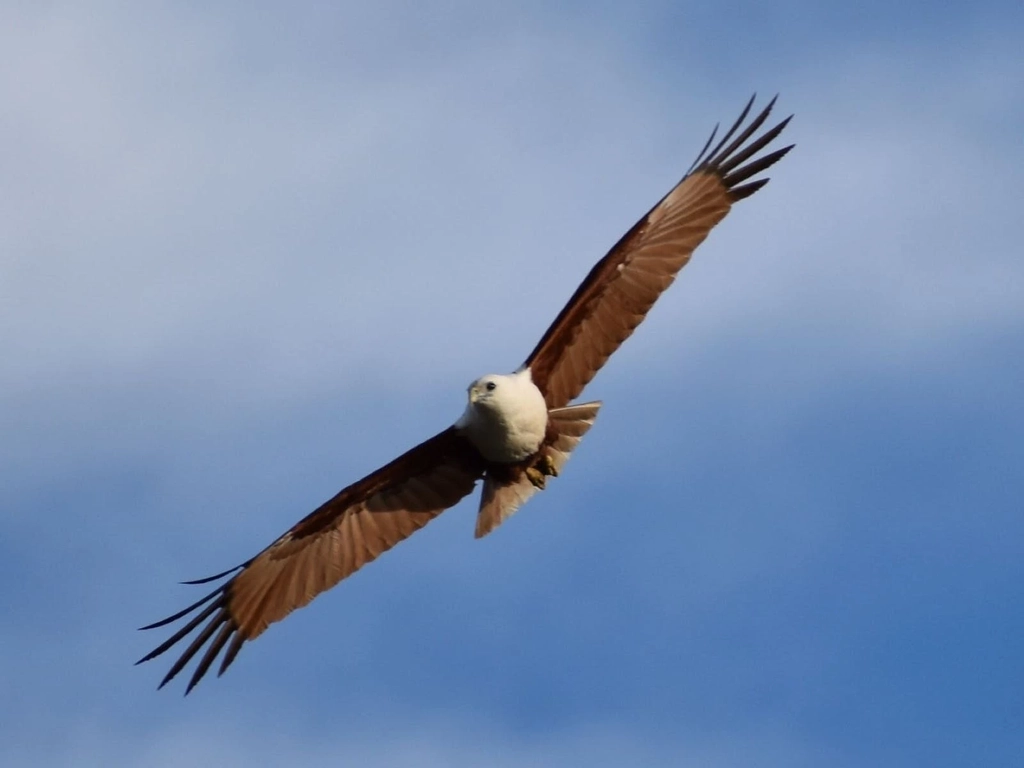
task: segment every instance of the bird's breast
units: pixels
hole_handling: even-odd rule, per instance
[[[488,462],[509,463],[521,461],[535,454],[540,448],[545,438],[548,417],[547,408],[543,396],[532,382],[527,380],[517,387],[503,385],[499,390],[501,394],[490,399],[468,404],[466,411],[456,424]]]

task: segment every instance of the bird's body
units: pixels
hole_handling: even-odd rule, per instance
[[[473,445],[487,461],[501,464],[520,462],[536,454],[544,441],[548,423],[548,409],[542,392],[533,382],[530,369],[526,367],[512,374],[491,374],[476,380],[468,389],[468,402],[464,412],[454,425]]]
[[[478,481],[483,481],[475,536],[488,535],[557,474],[594,421],[601,403],[572,403],[610,356],[633,332],[714,226],[727,215],[732,205],[762,188],[768,179],[750,179],[782,158],[793,146],[760,154],[783,130],[790,118],[754,137],[770,114],[774,100],[744,126],[754,99],[714,148],[715,131],[686,175],[597,262],[516,373],[484,376],[469,386],[467,408],[454,424],[339,492],[242,565],[196,583],[232,577],[191,606],[143,629],[159,628],[195,612],[187,623],[139,662],[154,658],[200,629],[162,680],[162,687],[205,647],[185,693],[192,689],[223,650],[218,675],[233,662],[242,645],[383,553],[471,493]]]

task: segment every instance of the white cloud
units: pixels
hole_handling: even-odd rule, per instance
[[[288,49],[272,57],[224,19],[163,8],[154,18],[66,9],[48,15],[26,8],[2,24],[3,48],[17,65],[0,73],[0,98],[14,107],[0,129],[6,151],[1,185],[4,247],[0,254],[0,343],[4,463],[16,470],[12,484],[32,488],[72,466],[79,472],[131,453],[198,479],[211,455],[225,467],[248,423],[268,425],[338,402],[324,433],[362,432],[370,414],[390,424],[381,446],[345,443],[329,458],[366,468],[459,410],[463,383],[482,371],[516,366],[592,263],[675,178],[701,144],[710,122],[731,118],[744,93],[691,97],[663,78],[638,80],[638,65],[593,28],[581,27],[570,41],[540,24],[473,37],[416,67],[390,67],[359,45],[328,66]],[[691,366],[715,364],[708,351],[756,337],[759,370],[721,380],[755,404],[745,418],[769,419],[801,407],[800,393],[971,345],[978,336],[1020,328],[1024,289],[1015,204],[1022,148],[1005,126],[1020,100],[1019,63],[998,40],[968,38],[938,82],[918,51],[839,55],[814,70],[780,74],[780,113],[798,112],[787,134],[799,147],[772,171],[773,183],[725,221],[596,384],[595,397],[627,390],[648,374],[650,392]],[[267,448],[238,462],[293,466]]]
[[[507,588],[528,636],[537,603],[563,626],[605,628],[632,609],[651,627],[683,639],[681,611],[711,611],[789,565],[808,581],[819,572],[812,553],[835,553],[850,511],[829,500],[832,477],[808,478],[804,466],[786,467],[793,423],[837,383],[902,367],[932,375],[934,356],[959,356],[977,338],[1020,332],[1024,267],[1019,257],[1021,65],[1016,41],[966,36],[953,51],[882,50],[866,56],[838,45],[831,56],[785,70],[746,63],[741,76],[723,77],[720,58],[682,74],[658,67],[615,36],[615,24],[566,28],[527,16],[500,28],[456,6],[391,22],[364,10],[358,21],[389,37],[361,36],[325,15],[296,30],[243,12],[216,17],[168,5],[154,12],[25,4],[0,10],[0,97],[7,106],[0,120],[0,461],[4,494],[34,502],[5,509],[6,541],[45,540],[46,546],[16,551],[32,575],[36,610],[75,607],[61,622],[89,636],[57,649],[32,621],[4,637],[7,658],[25,658],[20,690],[62,697],[40,731],[72,733],[67,742],[7,744],[5,762],[175,765],[280,761],[428,764],[850,765],[779,724],[734,724],[716,733],[631,731],[629,714],[525,736],[459,716],[410,729],[422,713],[381,709],[399,734],[352,740],[343,730],[374,727],[332,722],[326,737],[289,721],[275,733],[271,724],[196,718],[159,726],[132,720],[165,717],[179,690],[116,716],[83,713],[123,684],[149,686],[159,669],[99,675],[143,642],[121,628],[183,595],[170,581],[230,562],[349,478],[458,413],[464,382],[483,370],[514,367],[596,258],[676,179],[714,121],[732,118],[751,84],[783,90],[779,113],[798,112],[788,132],[799,148],[772,171],[773,183],[728,219],[596,384],[610,404],[564,479],[492,542],[470,543],[470,504],[445,517],[358,583],[357,630],[322,605],[280,626],[219,689],[210,681],[185,706],[205,713],[287,668],[301,675],[294,653],[331,657],[316,644],[342,630],[355,655],[402,632],[385,632],[374,595],[415,592],[439,581],[467,607],[485,607],[494,584],[457,585],[483,573],[521,573]],[[747,493],[717,495],[725,508],[664,511],[679,495],[654,488],[686,469],[691,484],[712,465],[751,471]],[[745,665],[740,707],[819,664],[780,642],[771,676],[759,677],[766,651],[712,662]],[[646,506],[626,483],[613,501],[599,483],[613,467],[658,499],[626,543],[607,506]],[[544,568],[567,567],[582,569],[559,582],[566,593],[542,602]],[[451,23],[466,25],[439,50],[418,32]],[[461,619],[458,630],[480,638],[489,615]],[[651,436],[624,456],[619,448],[632,431]],[[707,413],[702,402],[728,396],[731,408]],[[664,401],[683,412],[665,430]],[[585,532],[598,552],[571,552]],[[661,678],[638,658],[644,684]],[[315,624],[308,644],[286,643]],[[626,574],[600,572],[611,557]]]
[[[375,71],[354,78],[355,55],[324,71],[301,67],[260,77],[244,69],[246,51],[220,20],[163,11],[158,23],[65,10],[63,14],[28,16],[29,32],[6,23],[5,49],[16,62],[0,85],[4,101],[17,107],[5,129],[7,238],[0,266],[6,311],[0,345],[6,391],[44,390],[68,376],[121,396],[144,383],[193,392],[232,391],[241,403],[310,396],[370,379],[385,387],[454,386],[484,369],[514,367],[593,261],[674,179],[715,119],[729,120],[744,95],[729,93],[697,109],[658,80],[638,87],[631,63],[601,53],[602,38],[554,41],[533,28],[476,44],[402,73]],[[651,355],[664,344],[707,344],[740,325],[820,330],[829,345],[866,357],[948,342],[951,337],[1019,323],[1024,281],[1014,247],[1017,139],[995,130],[1018,99],[1019,80],[999,75],[1015,64],[997,56],[957,58],[951,78],[925,85],[914,59],[893,53],[881,59],[840,61],[785,87],[779,110],[799,112],[788,135],[800,148],[773,171],[774,183],[717,230],[633,345]]]

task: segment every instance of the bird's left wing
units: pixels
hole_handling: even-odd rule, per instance
[[[750,179],[782,158],[793,145],[759,155],[783,130],[789,117],[759,136],[754,136],[769,116],[774,99],[744,127],[753,102],[753,97],[732,127],[713,149],[714,132],[688,174],[618,241],[616,245],[592,269],[523,364],[531,369],[532,379],[544,394],[548,408],[562,407],[574,400],[621,343],[628,338],[714,226],[726,216],[732,204],[751,195],[767,183],[767,179]]]
[[[425,441],[388,464],[345,489],[311,513],[251,560],[222,574],[190,583],[206,583],[238,571],[233,577],[204,598],[176,614],[142,629],[159,628],[197,611],[188,623],[137,663],[145,662],[162,654],[203,624],[202,629],[163,678],[160,688],[172,679],[206,645],[185,693],[197,684],[223,649],[227,646],[218,674],[224,673],[246,641],[256,638],[272,623],[280,620],[407,537],[470,493],[484,470],[484,462],[474,447],[452,427]]]

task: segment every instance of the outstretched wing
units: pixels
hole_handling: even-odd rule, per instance
[[[185,693],[197,684],[226,645],[218,676],[231,664],[244,642],[256,638],[272,623],[280,620],[407,537],[470,493],[486,466],[476,449],[452,427],[419,445],[341,492],[311,513],[254,558],[236,568],[191,584],[208,583],[237,571],[233,577],[204,598],[176,614],[142,629],[159,628],[197,611],[187,624],[137,663],[155,658],[204,625],[161,682],[162,688],[205,646]]]
[[[791,118],[787,118],[757,138],[751,139],[769,116],[775,98],[747,125],[741,129],[754,101],[753,96],[735,123],[709,153],[717,128],[684,178],[620,239],[607,255],[596,264],[541,339],[523,366],[531,369],[533,381],[545,395],[548,408],[559,408],[573,401],[622,342],[629,337],[713,227],[726,216],[732,204],[754,193],[768,182],[768,178],[747,181],[782,158],[794,145],[755,157],[779,135]]]

